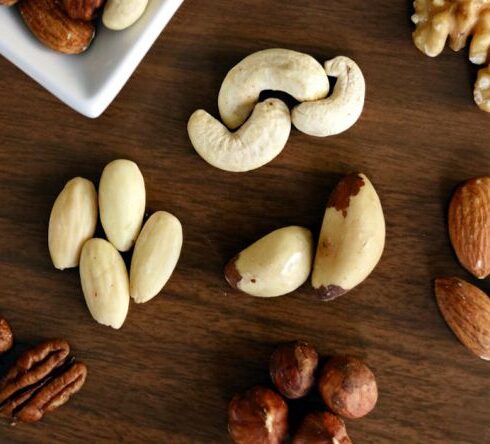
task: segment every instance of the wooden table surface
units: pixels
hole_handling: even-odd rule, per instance
[[[380,394],[376,410],[366,418],[346,423],[354,443],[490,443],[490,391],[489,364],[473,356],[459,343],[440,316],[433,297],[433,278],[453,274],[474,282],[458,264],[449,244],[446,228],[446,211],[450,193],[461,180],[490,172],[490,115],[480,112],[472,102],[472,85],[477,71],[469,64],[465,50],[459,55],[447,50],[435,60],[418,53],[411,41],[410,1],[362,0],[285,2],[277,0],[187,0],[110,108],[97,121],[84,118],[63,105],[4,59],[0,60],[0,312],[11,321],[20,347],[51,337],[68,338],[75,354],[89,366],[89,377],[83,390],[61,409],[35,425],[0,426],[0,443],[214,443],[227,442],[227,404],[233,394],[259,383],[268,383],[267,360],[277,343],[302,337],[316,344],[322,354],[349,353],[366,358],[376,373]],[[180,264],[162,294],[145,305],[132,304],[124,327],[119,332],[96,324],[86,308],[76,269],[60,273],[52,268],[47,247],[47,227],[52,202],[67,180],[79,174],[97,182],[104,165],[115,158],[130,158],[138,163],[146,179],[148,209],[173,211],[183,223],[185,238]],[[364,115],[349,132],[325,139],[309,137],[293,130],[285,151],[269,165],[247,174],[227,173],[210,167],[192,150],[185,127],[192,110],[202,107],[217,115],[217,93],[225,73],[247,54],[268,47],[285,47],[309,53],[323,61],[341,53],[352,57],[361,65],[368,83]],[[382,260],[368,280],[348,294],[331,303],[318,302],[309,284],[288,296],[268,300],[246,296],[230,289],[223,278],[223,266],[232,255],[270,231],[291,224],[305,225],[318,233],[327,197],[342,174],[355,170],[365,172],[376,186],[383,204],[387,223],[387,244]],[[293,407],[298,415],[306,408],[302,403]],[[479,286],[490,291],[489,280]]]

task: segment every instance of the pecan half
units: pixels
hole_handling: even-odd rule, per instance
[[[13,334],[10,326],[5,319],[0,317],[0,354],[4,353],[10,350],[13,344]]]
[[[0,413],[12,419],[14,425],[16,421],[27,422],[35,422],[40,420],[45,414],[54,410],[67,402],[71,396],[80,390],[86,380],[87,368],[85,364],[78,362],[72,357],[68,357],[70,350],[68,343],[63,340],[50,340],[42,343],[23,354],[16,362],[7,374],[0,389]]]
[[[102,6],[105,0],[63,0],[63,6],[68,16],[74,19],[79,19],[89,21],[93,19],[97,10]]]
[[[6,401],[13,395],[38,383],[55,369],[64,363],[70,351],[69,344],[64,340],[51,340],[42,343],[29,350],[19,357],[19,358],[8,372],[2,382],[0,389],[0,405]]]
[[[81,362],[75,362],[60,374],[51,378],[29,397],[25,403],[17,406],[11,411],[14,418],[22,422],[35,422],[40,420],[45,414],[54,410],[66,403],[72,395],[78,392],[85,382],[87,373],[87,368],[85,364]]]

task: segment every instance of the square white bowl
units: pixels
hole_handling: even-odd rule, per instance
[[[122,31],[109,31],[99,22],[95,39],[90,47],[85,53],[78,55],[65,55],[52,51],[37,40],[23,22],[16,7],[0,7],[0,53],[62,101],[85,116],[93,118],[99,117],[117,95],[184,0],[149,0],[148,6],[143,16],[131,27]]]

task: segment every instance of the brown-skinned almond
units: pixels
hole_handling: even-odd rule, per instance
[[[63,6],[68,16],[74,19],[79,19],[87,21],[94,19],[96,13],[104,4],[105,0],[63,0]]]
[[[435,280],[435,293],[437,302],[444,319],[457,337],[468,349],[484,360],[490,360],[490,299],[485,293],[474,286],[458,278],[451,277],[449,278],[440,278]]]
[[[459,186],[451,200],[448,217],[449,232],[452,245],[461,264],[477,278],[484,279],[490,274],[490,176],[471,179]]]
[[[92,41],[95,34],[95,27],[93,23],[80,20],[76,20],[69,17],[56,0],[25,0],[19,3],[19,9],[26,24],[34,35],[44,44],[48,47],[56,51],[67,54],[78,54],[86,50]]]

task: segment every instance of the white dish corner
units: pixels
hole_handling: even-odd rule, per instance
[[[111,31],[100,25],[94,42],[86,52],[80,55],[65,55],[57,53],[43,46],[31,33],[24,24],[16,7],[0,7],[0,53],[67,105],[85,116],[92,118],[99,117],[115,98],[153,44],[180,6],[184,0],[150,0],[146,12],[136,24],[124,31]]]

